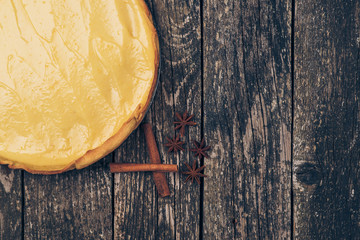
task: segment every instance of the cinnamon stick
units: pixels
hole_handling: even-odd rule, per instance
[[[142,126],[145,136],[148,150],[150,157],[150,162],[154,164],[161,164],[160,156],[159,153],[156,142],[155,137],[153,133],[151,124],[147,123],[142,124]],[[153,178],[157,189],[160,196],[163,197],[170,196],[170,192],[166,177],[164,173],[158,172],[153,172]]]
[[[157,172],[177,172],[178,170],[178,166],[174,164],[146,164],[126,163],[110,163],[110,169],[111,173],[115,173],[134,172],[144,172],[148,171]]]

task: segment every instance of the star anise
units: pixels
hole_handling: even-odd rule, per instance
[[[179,136],[177,137],[175,137],[171,139],[168,137],[166,137],[166,138],[168,142],[169,143],[167,143],[163,145],[169,148],[168,150],[168,153],[172,151],[176,152],[180,151],[184,151],[184,148],[181,146],[185,143],[181,141],[180,140]]]
[[[195,116],[193,115],[188,116],[188,111],[185,111],[182,116],[177,112],[176,111],[176,116],[179,121],[175,121],[173,124],[178,126],[175,126],[175,130],[180,129],[180,132],[181,136],[184,136],[185,132],[185,125],[192,126],[196,125],[196,123],[192,121],[189,121]]]
[[[209,158],[208,154],[205,152],[207,151],[212,147],[208,146],[205,146],[205,143],[203,138],[201,142],[202,143],[200,143],[196,141],[193,142],[193,143],[195,147],[195,148],[190,149],[190,151],[194,152],[194,155],[199,157],[200,160],[201,158],[202,157]]]
[[[196,168],[196,160],[194,160],[192,167],[186,163],[185,164],[189,171],[185,172],[182,172],[182,174],[188,175],[185,181],[185,183],[190,180],[192,184],[194,180],[194,178],[199,185],[200,183],[200,177],[206,177],[208,176],[201,173],[200,173],[205,167],[205,165],[198,168]]]

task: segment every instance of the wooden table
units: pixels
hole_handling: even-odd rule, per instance
[[[190,128],[186,133],[185,141],[200,140],[203,136],[211,147],[210,158],[204,160],[208,177],[201,185],[183,184],[184,176],[177,174],[167,174],[172,196],[159,199],[150,173],[110,174],[108,165],[111,161],[145,163],[149,161],[143,132],[138,129],[113,153],[86,169],[50,176],[32,175],[26,172],[0,167],[0,239],[220,239],[360,239],[360,141],[359,137],[360,115],[360,0],[293,0],[248,0],[218,1],[148,0],[159,32],[162,56],[161,79],[155,99],[148,116],[152,122],[163,162],[182,165],[195,159],[190,152],[167,155],[163,145],[165,136],[173,136],[174,112],[187,110],[196,115],[197,127]]]

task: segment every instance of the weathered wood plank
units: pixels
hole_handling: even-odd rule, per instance
[[[360,67],[359,63],[360,31],[360,2],[351,0],[339,0],[327,1],[306,0],[296,1],[295,18],[295,39],[294,126],[294,203],[295,239],[360,239],[360,141],[359,137],[360,117],[360,107],[359,103],[360,91]]]
[[[205,0],[203,9],[204,19],[204,128],[205,138],[213,148],[210,160],[205,160],[207,178],[204,183],[204,239],[290,239],[291,233],[291,77],[291,1],[250,0],[238,1],[225,1]]]
[[[165,136],[174,136],[174,126],[175,112],[183,113],[186,109],[191,114],[195,114],[194,120],[199,124],[187,130],[182,140],[186,142],[185,151],[179,154],[167,154],[167,149],[162,145],[160,149],[164,162],[178,164],[182,172],[184,169],[184,162],[190,163],[195,159],[189,150],[192,140],[198,140],[201,136],[201,34],[200,1],[196,0],[184,1],[170,0],[153,0],[154,16],[158,25],[162,55],[162,69],[160,83],[157,95],[152,110],[152,119],[156,124],[156,136],[160,144],[165,143]],[[199,239],[200,229],[200,186],[196,185],[184,184],[185,177],[178,174],[176,175],[169,175],[170,186],[174,191],[174,195],[171,202],[167,199],[160,199],[158,206],[159,225],[158,236],[161,239],[167,239],[171,238],[182,239]]]
[[[6,166],[0,165],[0,239],[21,239],[22,233],[22,200],[21,177],[21,170],[11,170]]]
[[[112,181],[108,163],[112,160],[112,155],[109,156],[95,164],[82,170],[66,172],[62,174],[49,176],[25,174],[24,178],[25,194],[24,219],[24,239],[111,239],[113,234],[112,229],[112,191],[111,186]]]
[[[141,173],[128,173],[114,174],[114,235],[115,239],[155,239],[157,224],[157,193],[152,178],[152,174],[140,172]],[[139,127],[115,152],[115,162],[143,163],[150,162],[149,157],[146,151],[145,136]]]
[[[181,168],[184,163],[194,159],[188,150],[189,142],[200,137],[201,130],[200,126],[201,114],[201,74],[200,5],[199,1],[154,0],[148,4],[152,10],[159,34],[162,57],[161,62],[161,77],[154,102],[147,118],[151,120],[163,163],[179,164]],[[151,174],[135,173],[129,174],[115,175],[115,239],[198,239],[200,231],[199,225],[200,208],[200,186],[183,184],[184,177],[177,174],[167,174],[169,185],[172,195],[166,198],[158,198]],[[165,137],[175,135],[173,121],[175,111],[181,112],[187,109],[195,115],[199,126],[191,128],[183,139],[188,143],[186,152],[178,154],[166,154],[167,149],[163,145]],[[116,156],[116,162],[135,162],[140,163],[149,162],[144,135],[139,129],[120,147]]]

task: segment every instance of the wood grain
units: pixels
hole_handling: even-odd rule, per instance
[[[155,133],[160,145],[160,153],[165,163],[179,164],[180,171],[184,170],[184,163],[193,161],[193,156],[189,153],[190,141],[201,137],[201,52],[201,34],[200,1],[196,0],[183,1],[169,0],[153,0],[153,11],[160,37],[162,56],[162,68],[160,84],[150,116],[156,127]],[[200,186],[184,184],[185,176],[179,174],[170,176],[169,183],[174,193],[172,199],[161,199],[158,204],[159,227],[157,235],[159,239],[198,239],[200,234]],[[183,113],[186,109],[191,114],[195,114],[195,120],[199,125],[187,128],[185,135],[182,139],[186,143],[184,152],[177,154],[167,154],[167,149],[162,145],[165,141],[165,136],[175,136],[174,126],[175,112]],[[176,135],[180,134],[177,130]]]
[[[204,183],[204,239],[289,239],[291,235],[291,97],[291,1],[248,0],[244,1],[224,1],[206,0],[203,7],[204,19],[203,23],[204,61],[204,137],[213,148],[210,160],[204,160],[208,166],[204,172],[209,176]]]
[[[21,177],[21,170],[11,170],[6,166],[0,165],[0,239],[21,239],[22,235],[22,200]]]
[[[24,181],[25,194],[24,219],[24,239],[111,239],[112,235],[112,202],[111,175],[107,165],[112,158],[110,154],[108,157],[85,169],[67,172],[62,174],[46,176],[40,175],[32,175],[25,172]]]
[[[189,162],[193,159],[188,150],[189,144],[184,147],[188,148],[185,153],[173,154],[166,154],[167,150],[163,145],[166,136],[172,137],[175,133],[173,123],[176,111],[182,112],[187,109],[191,113],[196,115],[196,121],[201,121],[201,76],[200,1],[154,0],[148,4],[152,11],[159,35],[161,50],[161,76],[155,99],[147,118],[152,123],[162,162],[170,164],[179,164],[182,171],[184,162]],[[115,175],[115,239],[198,239],[200,232],[200,186],[183,184],[184,177],[177,174],[166,174],[172,195],[163,199],[158,198],[151,175],[134,173],[120,176]],[[140,163],[149,162],[143,135],[138,129],[119,149],[116,158],[116,162],[135,162]],[[201,136],[201,130],[200,126],[193,127],[186,131],[186,137],[181,139],[188,142]]]
[[[156,136],[160,144],[165,143],[165,136],[175,136],[174,128],[175,112],[183,113],[186,110],[195,115],[194,121],[199,124],[194,127],[189,127],[185,132],[185,137],[180,138],[186,142],[185,152],[177,154],[167,154],[167,149],[163,145],[160,149],[160,153],[163,157],[164,162],[178,164],[180,172],[185,169],[184,162],[190,163],[195,159],[189,150],[191,141],[201,137],[201,63],[201,34],[200,1],[196,0],[183,1],[171,0],[153,0],[153,9],[157,24],[161,40],[162,62],[163,69],[161,75],[159,91],[153,106],[151,118],[156,125]],[[171,201],[164,199],[159,204],[158,214],[159,218],[159,232],[158,237],[161,239],[177,238],[175,239],[198,239],[200,235],[200,186],[193,184],[184,183],[185,176],[177,174],[175,178],[169,179],[173,184],[174,195]],[[177,130],[176,135],[180,134]]]
[[[354,1],[337,0],[329,1],[305,0],[296,2],[295,19],[295,77],[294,86],[295,92],[294,103],[294,201],[295,239],[360,239],[360,141],[359,137],[360,117],[359,99],[360,95],[360,67],[359,63],[360,27],[360,1]]]
[[[158,194],[152,178],[152,173],[128,173],[114,174],[114,235],[115,239],[156,239],[157,219],[157,198]],[[150,160],[146,150],[146,146],[144,133],[138,128],[130,136],[116,151],[114,156],[115,162],[130,163],[149,163]]]

